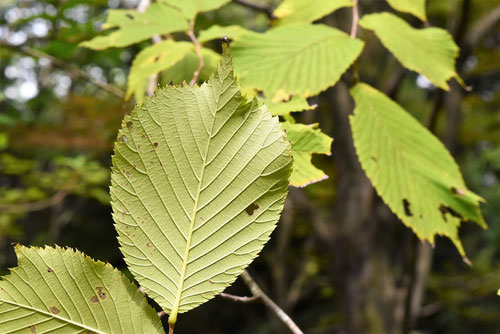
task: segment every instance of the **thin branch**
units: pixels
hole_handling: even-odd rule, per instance
[[[249,296],[238,296],[226,293],[220,293],[218,296],[218,297],[229,300],[234,302],[245,303],[251,303],[259,301],[260,299],[259,297],[255,296],[247,297]]]
[[[293,334],[303,334],[302,330],[298,327],[292,319],[272,300],[266,295],[255,281],[247,271],[244,271],[241,276],[243,280],[249,288],[254,296],[259,298],[290,330]]]
[[[188,32],[187,32],[195,47],[195,52],[197,56],[199,61],[199,65],[195,72],[194,71],[193,77],[189,84],[191,86],[192,86],[196,83],[201,72],[204,66],[204,61],[203,56],[201,53],[201,46],[196,37],[194,34],[194,20],[191,20],[189,24],[189,28]]]
[[[353,13],[351,30],[350,37],[352,38],[356,38],[357,31],[359,19],[358,2],[358,0],[353,0],[353,4],[352,9]]]
[[[233,0],[234,2],[251,9],[257,11],[263,12],[270,19],[274,19],[275,17],[272,10],[269,6],[262,4],[258,3],[254,3],[246,0]]]
[[[122,99],[126,96],[124,91],[117,87],[95,79],[85,72],[76,66],[72,64],[68,64],[61,60],[55,57],[41,51],[28,47],[20,47],[4,43],[0,43],[0,47],[3,47],[12,50],[16,52],[20,52],[34,58],[45,58],[49,60],[52,64],[66,71],[68,75],[74,79],[77,78],[81,78],[86,80],[98,87],[103,89],[112,94]]]
[[[4,212],[15,213],[30,212],[42,210],[56,205],[63,201],[69,192],[68,189],[62,189],[55,194],[51,197],[47,199],[34,202],[23,203],[19,204],[14,204],[0,205],[0,211]]]

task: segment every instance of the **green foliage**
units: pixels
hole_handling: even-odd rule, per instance
[[[103,26],[105,29],[118,28],[107,35],[95,37],[91,40],[80,43],[81,46],[97,50],[101,50],[112,47],[123,47],[148,39],[155,35],[164,34],[180,31],[184,31],[188,30],[188,24],[185,18],[176,10],[160,4],[152,4],[144,13],[140,13],[134,10],[110,10],[106,22]]]
[[[405,225],[409,226],[421,239],[434,243],[434,235],[443,235],[449,237],[461,254],[466,255],[458,235],[458,229],[462,221],[473,221],[483,227],[487,227],[479,209],[480,197],[467,190],[458,167],[450,154],[438,139],[398,105],[382,93],[365,84],[358,84],[351,89],[351,93],[356,103],[356,108],[351,119],[351,124],[355,147],[362,166],[377,191],[384,201]]]
[[[412,27],[402,19],[390,13],[384,12],[383,13],[371,14],[363,16],[359,23],[365,29],[373,30],[384,46],[407,68],[415,71],[423,75],[431,82],[435,85],[446,90],[450,89],[447,82],[450,78],[455,78],[460,81],[461,80],[455,71],[455,60],[458,56],[459,50],[452,37],[447,31],[439,28],[434,28],[416,29]]]
[[[360,54],[364,43],[357,39],[353,39],[339,30],[322,25],[299,24],[272,29],[262,34],[252,33],[243,35],[232,44],[234,59],[235,72],[241,80],[241,85],[245,88],[262,90],[266,96],[274,101],[287,100],[290,95],[299,95],[303,97],[307,97],[315,95],[336,83],[341,76]]]
[[[266,105],[268,109],[273,116],[288,116],[292,112],[298,112],[313,109],[317,107],[309,104],[306,99],[299,96],[294,96],[288,101],[274,102],[268,99],[259,99],[260,102]]]
[[[233,71],[228,47],[224,46],[223,61],[206,84],[193,87],[185,85],[160,89],[152,99],[148,99],[124,119],[115,147],[111,191],[113,211],[122,251],[130,270],[148,294],[170,315],[169,324],[175,324],[178,313],[186,312],[210,299],[230,285],[260,251],[275,227],[286,195],[292,162],[289,149],[276,117],[272,118],[266,108],[259,108],[256,101],[248,102],[240,93]]]
[[[305,124],[282,122],[282,129],[286,132],[288,141],[290,140],[292,147],[292,154],[294,161],[293,172],[290,180],[290,184],[297,187],[304,187],[308,185],[328,178],[328,176],[321,170],[315,167],[311,162],[312,154],[322,154],[331,155],[331,146],[333,139],[326,135],[319,129],[318,124],[305,125]]]
[[[245,34],[252,32],[238,25],[222,26],[214,25],[209,28],[205,30],[200,31],[198,39],[199,43],[204,43],[208,41],[216,39],[220,39],[225,34],[229,39],[237,40]]]
[[[331,0],[327,1],[323,0],[283,0],[273,13],[277,19],[275,23],[277,25],[284,25],[302,23],[310,23],[319,19],[331,13],[340,8],[352,6],[352,0]]]
[[[194,51],[194,50],[186,55],[183,59],[179,61],[171,67],[162,72],[161,76],[164,83],[166,84],[172,82],[176,84],[182,83],[184,81],[190,81],[199,65],[199,60]],[[220,54],[217,53],[210,49],[201,47],[201,53],[204,60],[204,66],[198,78],[198,81],[206,81],[215,70],[217,65],[220,61]]]
[[[12,269],[10,275],[3,276],[0,282],[0,327],[3,333],[42,333],[46,332],[71,333],[164,333],[160,319],[139,290],[122,274],[110,265],[99,261],[95,261],[81,253],[70,249],[63,249],[59,247],[29,248],[17,245],[15,249],[18,259],[18,267]]]
[[[387,0],[391,7],[392,7],[396,10],[403,12],[409,13],[417,17],[423,21],[427,21],[425,5],[426,0]]]
[[[194,19],[198,13],[213,10],[218,8],[231,1],[229,0],[184,0],[180,1],[176,0],[159,0],[160,3],[168,4],[169,5],[180,10],[186,18],[190,20]]]
[[[134,95],[137,103],[141,104],[144,98],[144,94],[147,88],[148,82],[148,78],[152,75],[169,68],[181,60],[191,51],[193,51],[193,44],[188,42],[177,42],[169,40],[165,40],[144,49],[137,55],[133,62],[128,79],[128,83],[126,97],[128,98],[132,95]]]

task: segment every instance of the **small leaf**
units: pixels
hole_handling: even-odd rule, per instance
[[[310,97],[335,84],[360,54],[364,44],[361,40],[351,38],[339,30],[322,25],[298,24],[271,29],[263,34],[253,33],[244,35],[232,44],[233,48],[235,72],[241,80],[241,84],[245,89],[254,88],[261,90],[274,101],[288,100],[290,95],[299,95],[303,97]]]
[[[160,4],[151,4],[143,14],[133,10],[110,10],[106,23],[102,26],[106,29],[111,28],[119,28],[106,36],[97,36],[91,40],[80,43],[81,46],[97,50],[101,50],[112,47],[122,47],[143,41],[155,35],[169,34],[169,33],[188,30],[188,24],[185,18],[176,10]]]
[[[316,108],[315,104],[310,106],[306,99],[298,96],[294,96],[288,101],[276,102],[266,99],[258,99],[261,103],[266,105],[268,109],[273,116],[286,116],[293,112],[298,112],[308,110],[312,110]]]
[[[319,19],[329,14],[342,7],[352,7],[352,0],[283,0],[273,13],[277,19],[275,23],[277,25],[284,25],[302,23],[310,23]]]
[[[425,5],[425,0],[387,0],[390,6],[396,10],[403,12],[409,13],[417,17],[423,21],[427,21]]]
[[[160,72],[172,66],[186,56],[189,52],[193,50],[193,44],[188,42],[177,42],[170,40],[166,40],[144,49],[137,55],[132,64],[128,79],[127,92],[126,96],[127,100],[133,93],[138,104],[142,103],[144,97],[144,93],[147,88],[148,82],[148,78],[152,75]]]
[[[329,177],[321,170],[315,167],[311,162],[312,154],[322,154],[331,155],[331,146],[333,139],[325,134],[318,128],[318,124],[307,125],[298,123],[282,122],[282,129],[286,131],[287,139],[290,140],[292,147],[292,154],[294,161],[292,175],[290,180],[290,184],[297,187],[304,187],[312,183],[319,182]]]
[[[159,2],[169,5],[181,11],[187,19],[193,20],[198,13],[207,11],[214,10],[221,7],[232,0],[169,0],[159,0]]]
[[[243,35],[247,33],[252,33],[252,31],[246,29],[238,25],[222,26],[214,25],[209,28],[205,30],[200,31],[198,39],[199,43],[204,43],[208,41],[216,39],[220,39],[224,35],[226,35],[228,39],[237,40]]]
[[[164,82],[176,84],[181,83],[184,81],[190,81],[199,66],[199,60],[193,49],[193,51],[188,53],[184,58],[166,70],[162,72],[161,76]],[[217,65],[220,61],[220,55],[210,49],[202,47],[201,51],[204,61],[204,66],[198,78],[199,81],[208,80],[211,73],[215,71]]]
[[[200,86],[171,86],[158,90],[155,97],[146,100],[124,119],[115,147],[112,173],[111,202],[122,252],[130,270],[148,294],[170,315],[168,323],[175,324],[178,313],[189,311],[217,295],[235,280],[261,250],[276,226],[287,192],[292,163],[289,146],[280,127],[277,117],[272,117],[266,108],[259,108],[256,100],[249,102],[241,95],[234,75],[228,46],[224,43],[222,63],[208,81]]]
[[[385,12],[383,13],[371,14],[363,16],[359,23],[365,29],[373,30],[386,48],[407,68],[415,71],[425,76],[431,82],[435,85],[448,91],[449,87],[447,81],[453,77],[460,81],[460,79],[455,71],[455,60],[458,56],[459,50],[453,40],[452,36],[445,30],[437,28],[416,29],[412,27],[402,19],[390,13]]]
[[[2,333],[145,333],[164,333],[160,319],[139,290],[121,273],[110,265],[92,259],[80,252],[69,249],[47,247],[43,248],[27,247],[16,245],[15,249],[18,260],[18,267],[11,269],[11,273],[0,280],[0,326]]]
[[[474,221],[482,227],[486,227],[479,208],[480,197],[467,190],[459,169],[453,158],[440,141],[430,132],[398,105],[382,93],[365,84],[358,84],[350,90],[356,104],[354,115],[350,118],[355,147],[362,166],[378,193],[395,214],[423,240],[427,240],[433,243],[435,235],[444,235],[450,238],[462,256],[466,255],[457,232],[462,221]]]

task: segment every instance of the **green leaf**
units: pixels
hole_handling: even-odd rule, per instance
[[[125,118],[116,143],[112,175],[111,202],[122,252],[131,271],[144,289],[170,315],[169,324],[175,324],[178,313],[186,312],[212,298],[229,286],[261,250],[275,227],[284,203],[292,164],[290,149],[276,117],[272,117],[266,108],[259,108],[256,100],[249,102],[240,93],[234,76],[228,47],[224,43],[222,63],[206,83],[192,87],[185,85],[160,89],[152,99],[147,98],[144,103]]]
[[[282,129],[286,131],[287,139],[291,142],[292,148],[292,154],[294,161],[292,176],[291,175],[290,184],[297,187],[304,187],[312,183],[318,182],[329,178],[323,171],[315,167],[311,161],[313,153],[331,155],[331,146],[333,139],[325,134],[318,128],[318,124],[307,125],[298,123],[282,122]]]
[[[425,0],[387,0],[390,6],[396,10],[403,12],[409,13],[417,17],[423,21],[427,21],[425,5]]]
[[[416,29],[412,27],[402,19],[390,13],[383,13],[371,14],[363,16],[359,23],[365,29],[373,30],[386,48],[407,68],[415,71],[425,76],[431,82],[435,85],[448,91],[449,87],[447,81],[453,77],[460,81],[461,80],[455,71],[455,59],[458,57],[459,49],[454,42],[452,36],[445,30],[437,28]]]
[[[185,16],[187,18],[191,20],[195,18],[198,13],[207,11],[214,10],[221,7],[232,0],[181,0],[183,1],[175,0],[158,0],[161,2],[169,5],[180,10]]]
[[[298,112],[308,110],[312,110],[316,108],[316,105],[309,105],[306,99],[298,96],[293,96],[289,101],[275,102],[268,99],[258,99],[261,103],[266,105],[268,109],[273,116],[286,116],[293,112]]]
[[[169,33],[188,30],[188,24],[185,18],[176,10],[160,4],[151,4],[144,13],[140,13],[134,10],[110,10],[106,23],[102,26],[106,29],[111,28],[119,28],[107,35],[95,37],[91,40],[80,43],[81,46],[97,50],[101,50],[112,47],[124,47],[148,39],[155,35],[169,34]]]
[[[95,261],[82,253],[68,248],[52,247],[39,248],[16,245],[15,249],[18,259],[18,267],[11,269],[10,275],[4,276],[0,282],[0,327],[3,333],[138,333],[164,333],[160,319],[152,307],[148,305],[146,299],[133,283],[128,280],[124,275],[110,265],[99,261]]]
[[[430,132],[398,105],[382,93],[365,84],[358,84],[350,90],[356,104],[354,115],[350,118],[355,147],[362,166],[380,196],[402,222],[413,230],[419,238],[433,243],[435,234],[449,237],[464,257],[465,253],[458,235],[458,229],[462,221],[474,221],[482,227],[486,227],[479,208],[480,197],[467,190],[459,169],[453,158],[440,141]]]
[[[263,34],[253,33],[244,35],[232,44],[233,48],[235,72],[239,77],[244,88],[256,88],[262,90],[266,96],[275,101],[287,100],[291,94],[306,97],[315,95],[336,83],[343,74],[360,54],[364,44],[361,40],[351,38],[346,34],[336,29],[321,25],[299,24],[272,29]]]
[[[199,60],[194,51],[189,53],[181,60],[168,69],[162,72],[161,78],[164,82],[176,84],[181,83],[185,81],[189,82],[199,66]],[[217,65],[220,61],[220,55],[210,49],[201,47],[201,51],[204,61],[204,66],[198,78],[199,81],[203,81],[208,80],[212,72],[216,69]]]
[[[284,25],[302,23],[310,23],[319,19],[329,14],[342,7],[352,7],[352,1],[350,0],[283,0],[273,13],[277,19],[275,22],[276,25]]]
[[[144,49],[137,55],[133,62],[128,79],[128,83],[126,96],[127,100],[133,93],[138,104],[142,103],[148,83],[148,78],[152,75],[160,72],[172,66],[182,59],[191,51],[193,51],[193,44],[189,42],[177,42],[170,40],[166,40]]]
[[[247,33],[252,33],[252,31],[246,29],[238,25],[222,26],[214,25],[209,28],[200,32],[199,35],[198,40],[200,43],[204,43],[208,41],[216,39],[220,39],[224,34],[230,39],[235,40]]]

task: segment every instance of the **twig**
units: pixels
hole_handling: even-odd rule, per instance
[[[191,86],[192,86],[196,83],[201,72],[204,66],[204,61],[203,56],[201,53],[201,46],[196,37],[194,34],[194,20],[191,20],[189,24],[189,28],[188,32],[187,32],[195,47],[195,52],[197,56],[199,61],[199,65],[195,72],[194,71],[193,77],[189,84]]]
[[[220,293],[218,296],[218,297],[229,300],[234,302],[245,303],[251,303],[259,301],[260,299],[259,297],[255,296],[247,297],[249,296],[238,296],[226,293]]]
[[[51,197],[47,199],[34,202],[23,203],[19,204],[14,204],[0,205],[0,211],[12,213],[32,212],[42,210],[56,205],[65,199],[68,193],[68,189],[62,189],[55,194]]]
[[[37,58],[44,58],[48,59],[51,63],[60,68],[67,71],[67,74],[73,78],[81,78],[86,80],[98,87],[103,89],[112,94],[122,99],[124,98],[125,92],[119,88],[113,85],[108,84],[93,78],[91,76],[74,65],[68,64],[57,58],[41,51],[28,47],[18,47],[10,44],[0,43],[0,47],[10,49],[16,52],[20,52],[32,57]]]
[[[266,295],[255,281],[247,271],[244,271],[241,276],[243,280],[249,288],[253,295],[254,296],[259,298],[290,330],[293,334],[303,334],[302,330],[298,327],[292,319],[272,300]]]
[[[258,3],[254,3],[246,0],[234,0],[234,2],[251,9],[265,13],[268,17],[270,19],[274,19],[275,17],[271,8],[270,7],[263,4]]]
[[[357,31],[359,18],[358,4],[358,0],[353,0],[352,10],[353,12],[352,23],[350,37],[352,38],[356,38]]]

